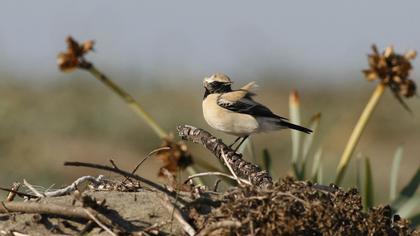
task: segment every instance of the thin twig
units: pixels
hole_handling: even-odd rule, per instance
[[[89,220],[82,229],[82,231],[81,229],[79,233],[78,231],[78,234],[79,236],[86,235],[86,233],[87,233],[94,228],[95,224],[95,222],[91,220]]]
[[[147,232],[149,232],[155,230],[159,230],[159,228],[172,222],[169,220],[167,220],[159,223],[156,223],[142,230],[142,233]]]
[[[112,232],[109,228],[98,220],[88,209],[84,209],[84,210],[89,217],[100,227],[110,234],[110,235],[115,236],[116,236],[116,234]]]
[[[10,188],[6,188],[0,187],[0,191],[1,190],[14,193],[18,195],[20,197],[34,198],[38,198],[38,197],[34,195],[21,192],[17,191],[14,190]]]
[[[287,196],[293,198],[291,199],[295,199],[295,200],[300,202],[304,205],[308,207],[310,207],[310,204],[304,200],[290,193],[286,192],[282,193],[284,192],[276,192],[278,193],[274,193],[278,196]],[[275,197],[277,196],[273,197],[273,198],[277,198]]]
[[[171,148],[169,147],[160,147],[162,148],[158,148],[152,151],[136,165],[136,167],[132,170],[131,174],[135,174],[135,173],[142,164],[149,158],[153,155],[160,151],[164,150],[168,150]],[[130,178],[126,177],[122,182],[122,184],[126,184],[124,183]]]
[[[233,176],[229,175],[225,173],[219,172],[204,172],[189,176],[184,182],[185,183],[187,183],[189,181],[194,178],[205,176],[223,176],[233,180],[238,180]],[[250,182],[246,180],[242,179],[239,180],[242,181],[243,181],[249,184],[250,184]]]
[[[45,195],[40,193],[38,190],[37,190],[30,184],[24,179],[23,182],[26,187],[34,194],[38,197],[41,198],[45,197]]]
[[[109,161],[111,164],[115,169],[119,169],[117,165],[116,164],[113,159],[110,159]]]
[[[170,212],[173,212],[173,215],[174,217],[182,227],[186,233],[190,236],[192,236],[196,235],[196,232],[194,228],[186,221],[177,207],[173,204],[172,203],[166,195],[165,195],[163,199],[161,199],[161,202],[164,207]]]
[[[233,221],[227,220],[225,221],[217,222],[210,225],[205,228],[196,235],[199,236],[203,236],[208,235],[214,231],[221,228],[239,228],[243,225],[238,221]]]
[[[228,168],[230,172],[231,172],[238,184],[242,186],[244,184],[252,185],[249,181],[243,180],[242,180],[237,176],[232,167],[228,161],[225,153],[223,149],[221,150],[222,154],[223,155],[221,155],[225,163],[225,164]]]
[[[12,184],[12,186],[11,190],[12,190],[14,191],[10,191],[8,195],[7,196],[6,201],[9,202],[13,201],[17,193],[16,193],[20,187],[22,185],[18,182],[16,182]]]
[[[220,184],[221,180],[219,179],[218,178],[215,182],[213,189],[214,192],[217,192],[219,184]]]
[[[31,236],[28,234],[26,234],[15,231],[10,231],[12,230],[6,231],[2,230],[1,232],[0,230],[0,235],[5,235],[10,236],[8,235],[15,236]]]
[[[103,170],[112,172],[117,173],[123,176],[132,178],[142,182],[150,186],[155,189],[164,193],[174,198],[176,197],[176,193],[172,192],[168,190],[164,187],[152,181],[138,175],[132,174],[129,172],[120,169],[116,169],[112,167],[107,166],[98,164],[81,162],[65,162],[64,165],[65,166],[84,167]],[[182,202],[185,203],[185,201]]]

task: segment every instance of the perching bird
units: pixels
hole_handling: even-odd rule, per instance
[[[274,114],[270,109],[252,99],[255,94],[249,91],[256,86],[255,82],[251,82],[238,90],[232,90],[231,87],[232,82],[229,77],[220,73],[218,73],[204,79],[203,83],[205,90],[202,107],[203,107],[203,114],[206,121],[213,128],[238,137],[229,147],[231,147],[242,138],[235,150],[236,151],[249,136],[249,134],[272,131],[288,128],[297,130],[308,134],[312,132],[310,129],[297,125],[288,122],[286,118]]]

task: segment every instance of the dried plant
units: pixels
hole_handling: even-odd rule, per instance
[[[363,70],[365,76],[368,81],[378,80],[385,85],[389,87],[398,100],[406,109],[410,111],[409,107],[404,102],[401,97],[409,98],[416,94],[416,85],[414,81],[409,78],[412,69],[411,60],[415,59],[417,54],[415,50],[410,50],[406,53],[404,55],[395,53],[392,46],[387,47],[381,54],[375,45],[372,45],[373,53],[368,55],[369,69]]]
[[[415,94],[416,88],[415,82],[408,78],[412,67],[410,61],[415,58],[416,52],[412,50],[408,51],[405,55],[395,53],[392,47],[388,47],[380,54],[375,45],[372,45],[373,54],[368,55],[368,58],[370,69],[364,70],[363,73],[368,81],[376,80],[380,81],[373,93],[354,128],[341,157],[340,162],[337,168],[337,174],[335,183],[339,185],[343,178],[346,169],[357,144],[358,143],[366,125],[384,92],[386,86],[390,88],[394,95],[407,111],[411,111],[401,97],[402,96],[407,98],[412,96]]]
[[[168,149],[162,150],[157,153],[157,158],[163,162],[163,166],[159,172],[159,176],[164,176],[162,172],[162,168],[166,169],[174,175],[176,175],[180,169],[184,169],[189,166],[193,165],[193,160],[191,155],[188,151],[187,146],[184,142],[178,141],[180,142],[175,142],[173,137],[171,135],[170,137],[164,138],[161,147],[171,147]]]
[[[177,143],[173,143],[173,138],[169,136],[150,114],[145,111],[145,110],[136,99],[106,76],[106,75],[97,69],[92,62],[88,61],[85,57],[86,54],[93,51],[94,41],[90,40],[86,41],[81,44],[70,36],[66,38],[67,47],[67,51],[59,53],[57,62],[59,69],[65,72],[69,72],[79,68],[87,71],[100,81],[127,103],[132,110],[148,124],[163,141],[163,145],[173,147],[169,150],[161,151],[159,155],[164,164],[164,168],[168,169],[170,172],[175,171],[180,167],[183,169],[187,168],[190,175],[196,173],[192,166],[192,156],[187,151],[187,146],[181,142]],[[201,180],[198,178],[194,180],[198,183],[202,184]]]
[[[80,44],[70,36],[66,39],[67,46],[67,50],[58,54],[57,61],[60,70],[67,72],[73,71],[78,68],[86,68],[90,66],[90,63],[87,62],[84,57],[88,52],[93,51],[94,41],[90,40],[84,42]]]

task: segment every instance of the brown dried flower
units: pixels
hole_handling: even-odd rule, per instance
[[[416,94],[416,85],[414,81],[408,78],[412,67],[410,60],[413,60],[416,56],[416,51],[412,50],[408,51],[405,55],[395,53],[393,47],[387,47],[384,52],[380,53],[375,45],[372,45],[373,53],[368,55],[369,69],[363,70],[364,75],[368,81],[379,80],[390,88],[394,94],[402,102],[400,95],[407,98],[411,97]]]
[[[170,137],[164,138],[161,147],[170,147],[170,149],[166,149],[158,152],[157,157],[164,163],[159,172],[159,176],[164,176],[162,170],[163,168],[175,175],[179,169],[184,169],[188,166],[193,165],[193,160],[191,154],[187,151],[187,146],[184,142],[180,141],[175,143],[171,135]]]
[[[68,47],[66,51],[58,54],[57,61],[58,65],[61,70],[66,72],[71,71],[77,68],[85,68],[89,63],[84,59],[84,55],[93,50],[94,41],[90,40],[84,42],[80,44],[69,35],[66,40]]]

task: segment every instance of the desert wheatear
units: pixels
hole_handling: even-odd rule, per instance
[[[232,90],[231,87],[232,82],[229,77],[220,73],[218,73],[204,79],[203,83],[205,90],[202,106],[205,120],[210,126],[216,129],[239,137],[229,146],[231,147],[242,138],[235,150],[235,152],[247,138],[250,134],[264,132],[273,131],[288,128],[298,130],[308,134],[312,132],[310,129],[288,122],[286,118],[276,115],[267,107],[253,100],[252,96],[255,95],[249,91],[255,86],[255,82],[251,82],[237,90]]]

